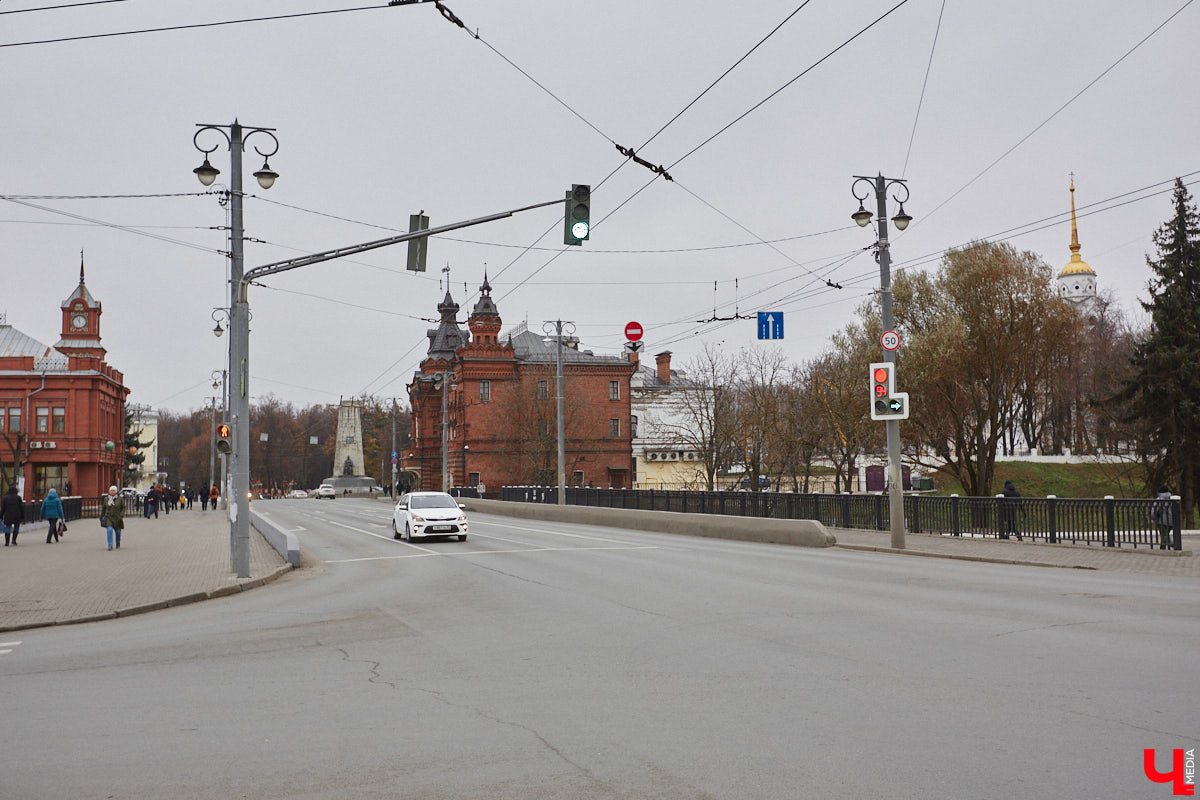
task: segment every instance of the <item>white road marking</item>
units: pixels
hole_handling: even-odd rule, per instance
[[[638,550],[659,549],[655,546],[639,546],[591,547],[542,547],[505,550],[471,551],[440,552],[426,550],[422,553],[390,556],[367,557],[325,561],[326,564],[352,563],[356,562],[421,558],[429,556],[456,557],[463,557],[502,554],[519,554],[539,552],[569,552],[592,551]]]
[[[480,524],[492,526],[532,532],[543,533],[571,538],[584,539],[605,542],[620,544],[631,544],[628,542],[596,536],[591,536],[569,533],[562,531],[550,530],[525,526],[508,525],[501,523],[497,523],[488,521]]]
[[[402,544],[422,551],[426,553],[436,555],[437,551],[429,550],[402,540],[394,540],[392,535],[383,535],[352,526],[337,522],[329,519],[327,523],[365,534],[371,536],[389,541],[398,541]],[[331,561],[325,563],[339,563]]]
[[[21,641],[15,641],[11,642],[0,642],[0,648],[6,648],[4,649],[0,649],[0,655],[4,655],[12,653],[14,648],[22,643]]]

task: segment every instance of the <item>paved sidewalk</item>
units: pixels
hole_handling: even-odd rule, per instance
[[[0,547],[0,631],[109,619],[222,596],[263,585],[290,570],[290,566],[252,527],[250,535],[250,578],[236,579],[230,564],[229,523],[225,512],[202,512],[197,505],[190,511],[178,511],[147,520],[134,513],[126,517],[121,548],[108,552],[105,531],[94,518],[71,521],[69,531],[58,543],[46,544],[46,522],[22,525],[18,547]]]
[[[909,555],[1064,568],[1127,572],[1169,576],[1200,577],[1200,556],[1193,554],[1200,549],[1200,535],[1188,531],[1183,538],[1183,551],[1162,551],[1139,547],[1110,548],[1098,546],[1047,544],[1026,541],[944,536],[938,534],[906,533],[904,550],[892,550],[890,532],[857,529],[831,528],[839,548],[885,552]]]

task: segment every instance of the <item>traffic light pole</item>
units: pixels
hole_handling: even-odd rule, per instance
[[[231,282],[233,293],[230,312],[230,368],[232,383],[230,389],[233,429],[233,451],[231,523],[232,560],[237,577],[249,577],[249,365],[249,324],[248,287],[255,279],[309,265],[352,255],[395,244],[509,217],[518,212],[564,203],[564,199],[558,199],[442,226],[409,232],[391,237],[264,265],[243,272],[241,166],[242,128],[235,124],[231,138],[232,165],[231,174],[232,261]]]
[[[856,181],[861,180],[871,183],[876,197],[878,221],[877,258],[880,270],[882,318],[883,331],[894,330],[890,268],[890,251],[887,226],[886,193],[889,186],[894,184],[904,187],[907,200],[907,188],[903,182],[886,178],[880,174],[873,178],[856,176]],[[905,549],[905,528],[899,419],[887,419],[885,423],[888,460],[889,512],[891,547],[898,549]],[[883,360],[895,364],[895,351],[883,349]]]

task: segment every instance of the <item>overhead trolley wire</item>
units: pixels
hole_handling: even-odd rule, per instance
[[[917,129],[920,114],[930,74],[946,3],[946,0],[942,0],[926,70],[923,81],[908,145],[901,174],[902,179],[907,175],[907,169]]]

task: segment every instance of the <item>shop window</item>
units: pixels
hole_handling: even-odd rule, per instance
[[[51,488],[55,489],[61,496],[68,478],[68,466],[64,464],[57,465],[53,464],[43,465],[39,464],[34,466],[34,497],[43,499]]]

